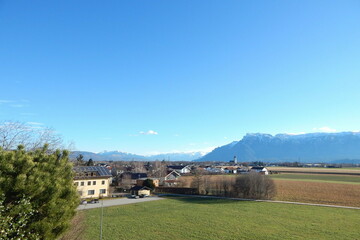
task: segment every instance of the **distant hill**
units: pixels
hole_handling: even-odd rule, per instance
[[[98,153],[89,152],[83,151],[75,151],[70,154],[70,159],[75,159],[78,155],[82,154],[84,156],[84,160],[92,159],[95,161],[152,161],[156,160],[177,161],[191,161],[199,158],[203,156],[200,152],[182,153],[170,153],[154,155],[146,156],[139,155],[117,151],[106,151]]]
[[[195,161],[230,161],[235,155],[239,161],[255,161],[278,162],[288,161],[292,162],[296,161],[301,162],[316,162],[339,163],[360,163],[360,132],[343,132],[339,133],[313,133],[297,135],[283,134],[274,135],[257,133],[244,136],[242,140],[233,142],[229,144],[219,147]]]

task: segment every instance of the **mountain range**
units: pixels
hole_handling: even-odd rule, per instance
[[[177,161],[190,161],[202,157],[203,153],[199,152],[181,153],[169,153],[152,155],[146,156],[128,153],[123,152],[119,151],[106,151],[98,153],[83,151],[73,151],[70,155],[70,159],[74,159],[81,154],[83,155],[85,161],[91,158],[92,160],[97,161],[152,161],[156,160]]]
[[[217,148],[195,161],[231,161],[236,155],[239,162],[257,161],[274,162],[292,162],[296,161],[301,162],[350,163],[360,163],[360,132],[342,132],[338,133],[312,133],[295,135],[289,134],[280,134],[274,135],[258,133],[245,135],[240,141],[235,141],[229,144]]]

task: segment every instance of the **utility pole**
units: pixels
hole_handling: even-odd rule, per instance
[[[100,227],[100,240],[102,240],[102,232],[103,218],[103,198],[101,201],[101,212]]]

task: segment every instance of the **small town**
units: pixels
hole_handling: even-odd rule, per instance
[[[2,0],[0,7],[0,240],[281,240],[360,240],[360,93],[360,0],[315,1],[257,0],[249,1],[227,0],[158,0],[146,1],[106,0],[19,1]]]
[[[95,164],[91,159],[83,166],[77,166],[73,168],[75,174],[74,183],[81,198],[82,199],[90,199],[90,203],[95,198],[97,203],[101,197],[119,197],[130,196],[134,198],[148,196],[155,191],[161,192],[164,187],[166,192],[173,191],[177,193],[185,188],[187,192],[200,193],[201,189],[189,188],[194,185],[191,180],[192,176],[218,175],[229,174],[246,174],[254,172],[263,175],[270,174],[266,167],[258,166],[250,166],[246,167],[237,163],[236,155],[227,165],[204,165],[180,163],[177,165],[169,165],[164,161],[147,162],[147,163],[140,162],[124,163],[122,165],[116,162],[100,163]],[[88,203],[86,200],[82,203]]]

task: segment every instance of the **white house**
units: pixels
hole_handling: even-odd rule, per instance
[[[161,185],[169,187],[170,186],[176,186],[178,183],[178,178],[182,177],[181,176],[181,174],[175,170],[172,170],[172,171],[165,176],[166,177],[161,178]]]
[[[254,166],[256,167],[252,167],[250,170],[250,172],[257,172],[264,175],[268,175],[269,173],[268,169],[264,167],[258,166]]]
[[[215,167],[206,167],[205,170],[211,173],[223,173],[224,171],[224,169],[223,168]]]
[[[170,170],[174,170],[182,174],[190,173],[191,172],[191,168],[187,165],[186,166],[180,165],[172,165],[168,166],[169,171]]]

